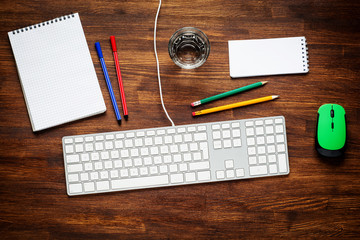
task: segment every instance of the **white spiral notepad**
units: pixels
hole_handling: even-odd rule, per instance
[[[228,41],[229,53],[230,76],[234,78],[241,77],[263,76],[268,75],[291,74],[305,73],[309,72],[308,63],[307,46],[305,37],[290,37],[288,38],[256,39],[252,40],[234,40]]]
[[[79,15],[75,13],[13,31],[7,33],[8,34],[15,59],[21,84],[33,131],[37,131],[105,112],[106,108],[97,77],[80,20]]]

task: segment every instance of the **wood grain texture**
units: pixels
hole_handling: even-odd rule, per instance
[[[340,239],[359,238],[360,234],[360,105],[359,101],[360,45],[360,2],[353,0],[258,1],[214,0],[164,0],[158,23],[158,48],[164,98],[168,112],[177,125],[215,121],[282,115],[286,117],[290,165],[289,176],[113,193],[68,198],[66,193],[61,141],[62,136],[111,131],[167,126],[169,122],[162,110],[159,96],[153,45],[153,25],[158,2],[142,0],[117,1],[75,0],[71,1],[29,0],[3,0],[0,10],[0,234],[2,239],[256,239],[264,238],[307,239],[331,238]],[[82,23],[108,110],[105,114],[78,121],[37,133],[32,132],[7,32],[70,13],[79,12]],[[306,36],[309,50],[310,72],[305,75],[289,75],[236,79],[230,79],[229,74],[227,40],[294,36]],[[324,103],[339,103],[347,112],[348,146],[346,154],[342,161],[329,161],[318,156],[314,148],[314,136],[317,108]],[[181,70],[168,57],[167,46],[171,34],[183,26],[196,26],[207,34],[211,43],[210,57],[203,66],[195,70]],[[117,87],[114,64],[108,39],[110,35],[116,35],[120,62],[130,119],[119,128],[113,112],[110,99],[93,44],[100,40],[113,85]],[[270,81],[264,87],[208,104],[211,107],[278,93],[281,98],[267,103],[191,118],[190,102],[257,81]]]

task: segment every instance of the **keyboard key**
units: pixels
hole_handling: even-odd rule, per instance
[[[148,175],[148,168],[146,167],[142,167],[138,170],[140,170],[140,174],[141,176]],[[161,170],[161,167],[166,167],[166,164],[165,166],[161,166],[160,168]]]
[[[189,163],[189,167],[190,171],[201,170],[205,169],[209,169],[210,167],[210,163],[207,161],[203,161],[205,162],[197,162]]]
[[[67,155],[66,158],[67,163],[72,163],[79,162],[79,159],[80,161],[79,155]]]
[[[267,148],[267,153],[275,153],[275,145],[268,145]]]
[[[168,184],[169,180],[167,175],[161,175],[159,176],[154,176],[138,178],[129,179],[113,180],[112,183],[112,189],[120,189],[135,188],[153,186]]]
[[[256,140],[258,145],[265,144],[265,139],[262,135],[261,137],[257,137]]]
[[[267,125],[273,124],[273,120],[271,119],[266,119],[265,122],[266,126]]]
[[[232,146],[232,141],[229,139],[227,139],[223,141],[223,144],[224,148],[231,148]]]
[[[159,166],[159,171],[161,174],[166,173],[168,172],[168,168],[167,165],[163,165]]]
[[[215,124],[213,125],[212,126],[212,130],[216,130],[220,129],[220,125],[219,124]]]
[[[92,182],[87,182],[89,183],[84,183],[84,191],[86,192],[90,192],[95,190],[95,184]]]
[[[99,179],[99,177],[98,172],[91,172],[90,174],[90,178],[91,180],[95,180]]]
[[[259,164],[265,164],[266,162],[266,156],[259,156],[258,159]]]
[[[190,150],[191,151],[195,151],[199,150],[198,145],[197,143],[191,143],[189,144]]]
[[[69,173],[79,172],[83,171],[83,165],[81,164],[71,164],[73,165],[68,165],[67,168]]]
[[[199,181],[205,181],[210,180],[210,171],[203,171],[201,172],[197,172],[197,177]]]
[[[274,133],[274,129],[273,126],[266,126],[265,129],[266,134],[273,134]]]
[[[95,137],[95,140],[98,141],[103,141],[104,140],[104,136],[103,135],[99,135]]]
[[[79,180],[79,175],[77,174],[69,174],[68,177],[68,181],[71,182],[78,182]]]
[[[234,138],[239,137],[240,137],[240,129],[233,129],[232,131],[232,135]]]
[[[269,163],[275,163],[276,161],[276,156],[274,155],[268,155],[268,159]]]
[[[80,176],[81,181],[85,181],[89,180],[89,174],[87,173],[81,173]]]
[[[72,193],[78,193],[82,192],[82,184],[80,183],[76,184],[69,184],[69,192]]]
[[[107,179],[108,177],[108,172],[107,171],[103,171],[101,172],[100,173],[100,179]]]
[[[145,132],[143,131],[138,131],[140,132],[136,132],[136,136],[139,137],[144,137],[145,136]]]
[[[257,149],[258,154],[264,154],[266,150],[265,151],[265,146],[259,146]]]
[[[132,168],[130,169],[129,170],[131,178],[132,177],[140,175],[139,174],[138,169],[136,168]]]
[[[75,147],[75,152],[80,153],[78,152],[83,152],[84,150],[83,145],[81,144],[76,144]]]
[[[74,151],[74,147],[71,145],[66,145],[65,148],[65,152],[68,153],[73,153]]]
[[[170,179],[171,183],[180,183],[184,181],[183,176],[183,174],[181,173],[177,174],[174,174],[170,175]]]
[[[205,131],[206,130],[206,126],[202,125],[204,126],[198,126],[198,131]]]
[[[285,154],[279,154],[278,156],[279,172],[287,172],[286,156]]]
[[[219,179],[224,179],[225,177],[224,171],[220,170],[218,171],[216,171],[216,178]]]
[[[230,128],[230,124],[229,123],[225,123],[221,125],[222,129],[229,129]]]
[[[179,165],[179,171],[183,172],[188,170],[188,167],[186,163],[182,163],[180,164]]]
[[[226,170],[226,177],[229,178],[234,178],[235,175],[234,170],[230,169],[232,170]]]
[[[218,140],[216,141],[214,141],[213,144],[214,149],[221,149],[222,147],[222,142]]]
[[[267,166],[265,165],[261,165],[263,166],[251,166],[249,170],[250,170],[250,175],[262,175],[267,174]]]
[[[94,150],[93,145],[92,143],[89,143],[85,144],[85,151],[90,152],[92,152]]]
[[[196,181],[196,177],[195,172],[191,172],[189,173],[185,173],[185,181],[188,182],[192,182]]]
[[[201,160],[201,153],[200,152],[196,152],[194,153],[193,154],[193,160],[196,161]]]
[[[277,173],[277,165],[276,164],[272,164],[270,165],[269,166],[269,172],[272,174]]]
[[[233,147],[241,147],[241,140],[239,137],[238,139],[234,139],[233,142]]]
[[[251,121],[247,121],[246,123],[245,121],[245,126],[248,127],[253,126],[253,122]]]
[[[231,124],[232,128],[236,128],[240,127],[240,123],[239,122],[235,122]]]
[[[106,142],[105,143],[105,149],[109,150],[113,149],[113,142],[108,141]]]
[[[256,153],[256,148],[254,147],[248,147],[248,155],[255,155]]]
[[[174,173],[172,172],[177,172],[178,171],[178,167],[177,164],[172,164],[170,165],[169,166],[169,172]]]
[[[202,141],[207,140],[207,136],[205,132],[200,132],[202,133],[195,133],[194,136],[194,141]]]
[[[65,140],[64,138],[64,143],[66,144],[70,144],[73,143],[73,139],[71,138],[66,138]]]
[[[283,123],[283,119],[279,118],[277,118],[276,120],[275,118],[275,123],[279,124]]]
[[[259,126],[262,125],[263,125],[263,120],[257,120],[256,122],[255,120],[255,125]]]
[[[276,125],[275,128],[276,133],[283,133],[284,131],[284,129],[282,125]]]
[[[224,139],[229,138],[231,137],[230,130],[224,130],[223,129],[222,136]]]
[[[187,131],[190,132],[195,132],[196,131],[196,127],[195,126],[191,126],[187,128]]]
[[[95,139],[91,136],[87,136],[86,138],[85,136],[85,142],[91,142]]]
[[[114,135],[112,134],[107,134],[105,137],[106,140],[113,140],[114,139]]]
[[[283,143],[285,141],[284,136],[285,135],[277,135],[276,138],[276,142],[281,143]]]
[[[270,144],[274,143],[274,136],[272,135],[268,136],[266,138],[267,143]]]
[[[232,160],[226,160],[225,163],[225,168],[230,169],[228,168],[233,168],[234,166],[234,161]]]
[[[236,174],[236,177],[244,177],[245,176],[244,169],[240,168],[241,169],[237,169],[235,170]]]
[[[117,170],[111,170],[110,173],[110,177],[113,178],[118,178],[119,176],[119,171]]]
[[[283,144],[278,144],[277,147],[278,152],[284,152],[285,150],[285,145]]]
[[[252,138],[247,138],[247,145],[252,146],[250,145],[255,145],[255,138],[251,137]]]
[[[221,132],[219,131],[215,131],[211,134],[213,134],[213,139],[220,139],[221,137]]]
[[[256,135],[263,135],[264,133],[264,128],[262,127],[256,127]]]
[[[252,128],[246,128],[246,135],[249,136],[253,136],[254,134],[254,129]]]
[[[257,164],[257,160],[255,156],[251,156],[253,157],[249,157],[249,163],[250,165],[254,165]]]
[[[109,181],[99,181],[101,182],[96,182],[96,186],[97,190],[101,191],[104,190],[108,190],[110,188],[109,183]]]

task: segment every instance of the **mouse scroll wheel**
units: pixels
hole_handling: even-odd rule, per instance
[[[331,117],[334,118],[334,110],[331,110],[330,113]]]

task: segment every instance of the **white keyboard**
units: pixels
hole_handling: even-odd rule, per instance
[[[283,116],[218,122],[135,130],[72,136],[62,138],[67,191],[68,195],[77,195],[169,186],[242,179],[272,176],[285,175],[289,173],[289,167],[285,121]]]

